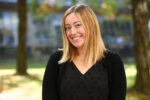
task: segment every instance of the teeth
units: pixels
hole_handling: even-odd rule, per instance
[[[81,37],[73,37],[75,38],[71,38],[74,40],[77,40]]]

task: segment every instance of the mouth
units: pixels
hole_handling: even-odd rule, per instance
[[[82,37],[80,36],[78,36],[76,37],[72,37],[72,40],[76,41],[74,40],[78,40]]]

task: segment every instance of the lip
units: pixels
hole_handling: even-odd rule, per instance
[[[77,37],[73,37],[72,40],[78,40],[82,37],[79,36]]]

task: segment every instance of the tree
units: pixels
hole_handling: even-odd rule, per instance
[[[18,52],[17,57],[17,71],[16,73],[20,75],[26,75],[27,73],[27,63],[26,65],[27,61],[27,57],[26,42],[26,31],[27,17],[27,13],[26,0],[18,0],[17,4],[18,6],[18,10],[17,8],[18,12],[19,23],[18,26],[18,38],[19,36],[18,45],[18,49],[16,50],[18,50],[17,54]]]
[[[139,92],[146,93],[150,93],[150,75],[149,70],[150,66],[148,52],[149,48],[148,35],[148,13],[147,0],[133,0],[131,1],[132,5],[132,14],[133,18],[134,32],[134,39],[135,47],[134,45],[135,52],[135,56],[137,72],[136,80],[134,88],[135,89]]]

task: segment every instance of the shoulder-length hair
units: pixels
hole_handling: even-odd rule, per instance
[[[77,53],[77,49],[70,44],[68,39],[67,38],[65,27],[65,20],[68,15],[72,13],[75,13],[80,20],[82,25],[85,30],[86,34],[83,48],[83,52],[84,52],[87,63],[96,63],[96,62],[101,60],[104,56],[104,51],[106,51],[106,49],[103,41],[101,35],[98,21],[96,16],[92,9],[87,5],[83,4],[79,4],[81,5],[75,5],[71,7],[66,11],[62,20],[62,25],[63,43],[63,47],[62,49],[63,53],[62,57],[59,62],[59,64],[63,63],[69,60],[72,61],[76,57]]]

